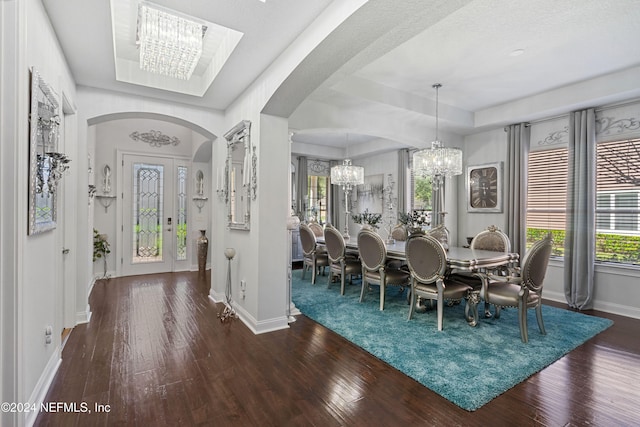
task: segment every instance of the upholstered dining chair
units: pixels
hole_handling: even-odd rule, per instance
[[[448,250],[450,237],[448,229],[443,225],[445,224],[441,224],[433,228],[428,231],[427,234],[436,238],[443,246],[445,250]]]
[[[327,253],[323,250],[319,250],[316,240],[316,236],[307,224],[300,224],[299,228],[300,236],[303,252],[303,266],[302,279],[303,279],[308,268],[312,268],[312,284],[315,284],[316,278],[320,267],[324,268],[329,265],[329,261]]]
[[[535,308],[537,321],[541,334],[546,334],[542,316],[542,295],[544,279],[553,245],[551,234],[548,234],[545,238],[537,242],[527,251],[521,265],[519,276],[501,276],[489,274],[488,279],[484,284],[480,296],[487,302],[496,306],[495,319],[500,318],[500,307],[517,307],[522,342],[528,343],[527,309]]]
[[[437,301],[437,327],[440,332],[443,328],[443,319],[444,301],[449,299],[458,300],[468,297],[469,293],[473,288],[467,284],[450,280],[445,277],[447,266],[447,257],[445,249],[436,237],[428,235],[416,235],[409,238],[405,247],[406,258],[411,276],[411,299],[408,320],[412,318],[417,296],[418,297]]]
[[[399,241],[406,241],[407,239],[408,234],[407,227],[402,224],[398,224],[392,228],[391,232],[391,236],[394,240]]]
[[[309,227],[313,232],[316,237],[323,237],[324,231],[322,225],[316,222],[309,222],[308,225]]]
[[[341,232],[331,225],[326,225],[324,232],[324,237],[330,268],[327,288],[331,286],[333,276],[339,276],[341,283],[340,294],[344,296],[345,290],[345,279],[348,275],[350,284],[352,276],[361,274],[361,261],[356,258],[347,255],[345,242]]]
[[[387,256],[385,244],[382,239],[375,231],[367,229],[362,229],[359,233],[357,237],[358,248],[362,265],[362,286],[360,298],[360,302],[364,301],[365,294],[369,287],[369,283],[378,284],[380,288],[380,310],[384,310],[385,296],[386,285],[392,285],[404,287],[408,285],[410,276],[408,272],[387,265]]]
[[[470,244],[471,249],[495,251],[496,252],[511,253],[511,245],[509,237],[496,226],[491,224],[487,229],[480,232],[473,238]],[[462,271],[453,271],[450,275],[451,279],[469,284],[476,290],[480,290],[483,285],[483,280],[486,273],[507,275],[514,272],[514,266],[502,266],[489,271],[480,271],[479,274]],[[485,301],[485,317],[492,317],[489,308],[489,304]]]

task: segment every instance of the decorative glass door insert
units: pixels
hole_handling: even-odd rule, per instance
[[[164,196],[163,192],[164,172],[164,165],[159,165],[140,163],[133,164],[134,171],[133,188],[134,197],[133,216],[133,250],[132,263],[158,262],[163,260],[163,204]]]
[[[123,177],[121,213],[121,224],[123,248],[120,274],[125,275],[147,274],[189,270],[191,265],[188,223],[189,187],[189,161],[185,159],[123,153],[122,157]]]
[[[188,202],[187,188],[188,168],[184,166],[177,166],[177,204],[176,241],[176,260],[181,261],[187,259],[187,210]]]

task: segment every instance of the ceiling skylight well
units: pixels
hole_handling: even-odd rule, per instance
[[[243,33],[145,1],[111,0],[112,18],[112,27],[117,80],[134,84],[198,96],[203,96],[228,59],[242,37]]]

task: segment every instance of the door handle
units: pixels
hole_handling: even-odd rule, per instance
[[[70,251],[71,250],[67,248],[63,248],[62,250],[62,254],[68,254]]]

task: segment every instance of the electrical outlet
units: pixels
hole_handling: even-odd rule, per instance
[[[46,325],[45,330],[45,344],[50,344],[52,343],[52,339],[53,329],[51,325]]]

